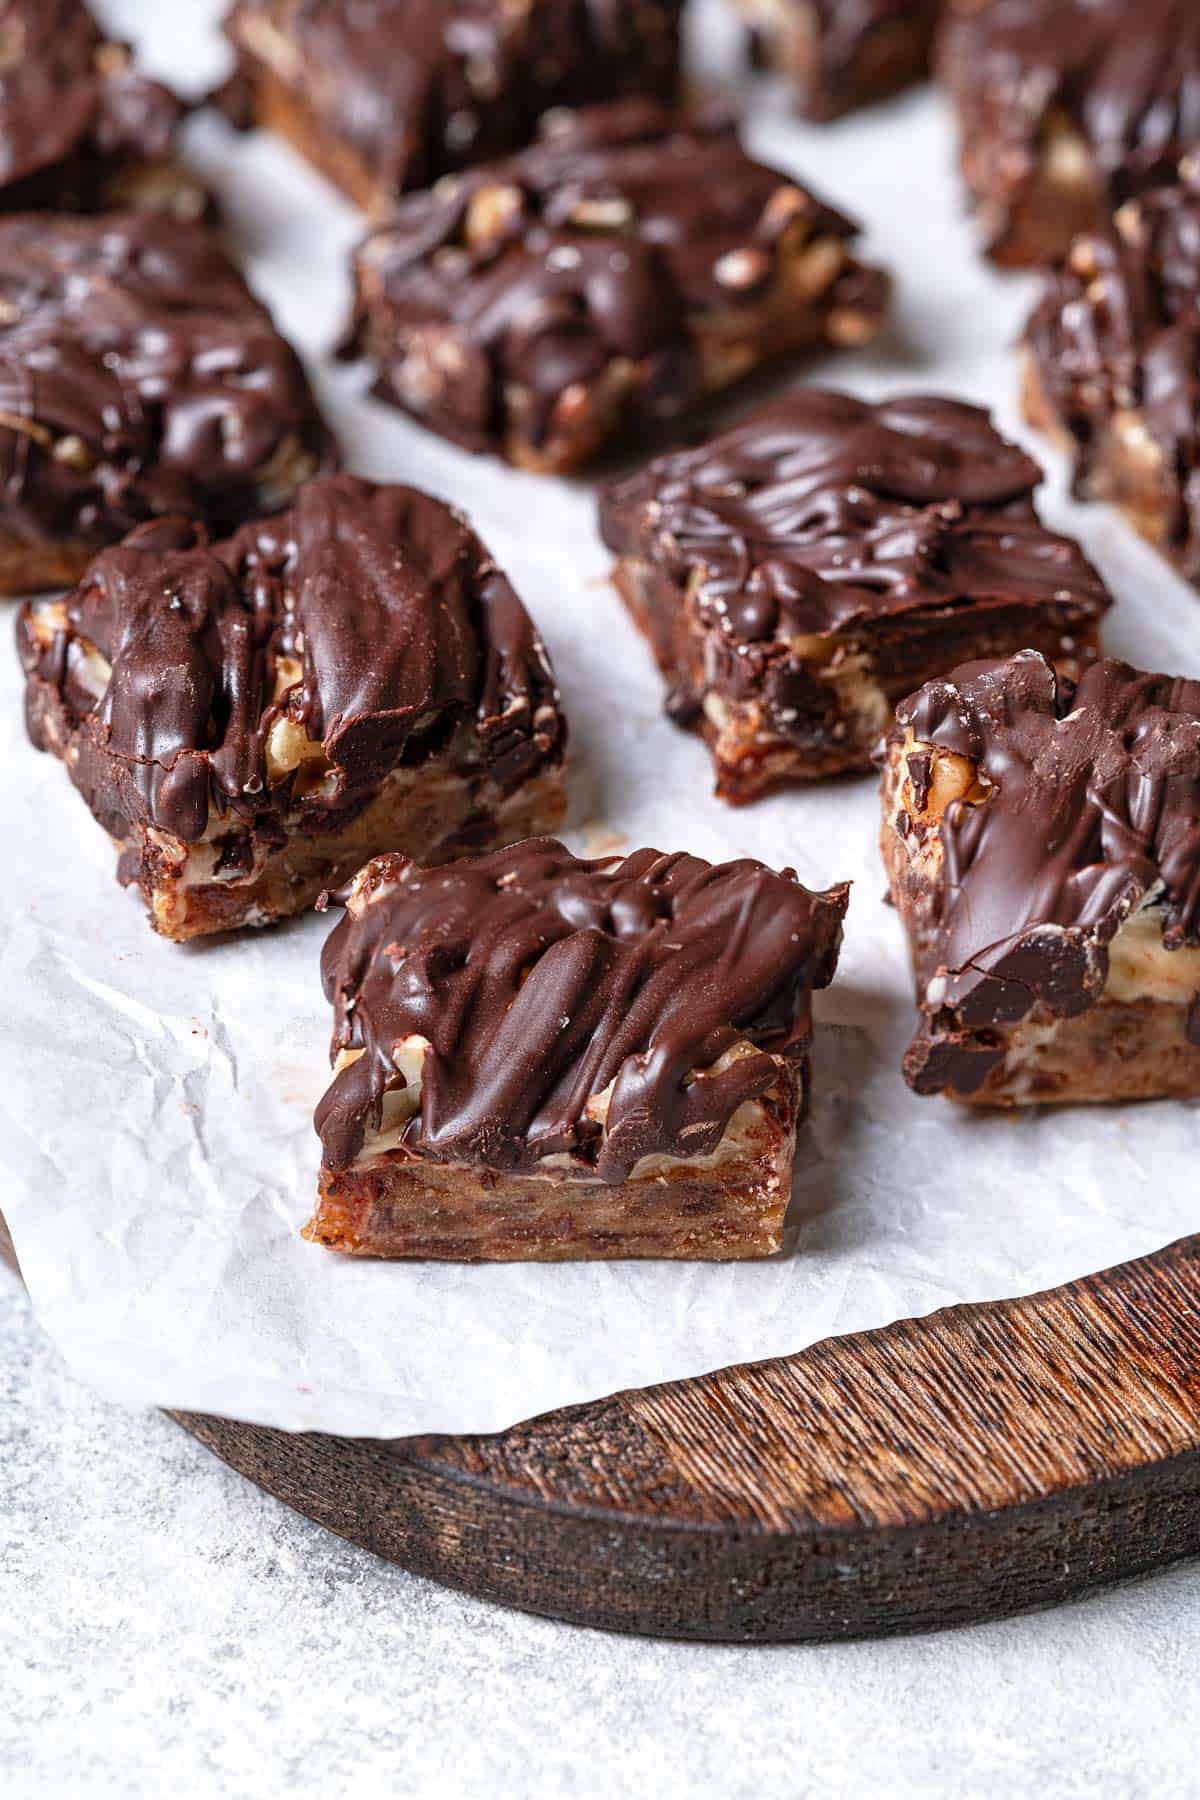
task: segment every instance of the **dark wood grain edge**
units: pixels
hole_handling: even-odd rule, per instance
[[[953,1517],[902,1527],[778,1532],[750,1524],[720,1525],[620,1514],[519,1494],[397,1446],[309,1435],[298,1437],[194,1415],[178,1416],[181,1424],[233,1467],[318,1523],[406,1569],[482,1598],[575,1623],[639,1634],[725,1642],[824,1641],[940,1628],[1047,1606],[1184,1559],[1200,1550],[1200,1452],[998,1514]]]
[[[422,1574],[510,1605],[618,1630],[737,1641],[835,1638],[930,1628],[1046,1605],[1164,1565],[1200,1551],[1200,1239],[1038,1295],[980,1306],[963,1306],[812,1346],[799,1354],[623,1394],[528,1421],[499,1434],[380,1443],[300,1437],[278,1446],[277,1435],[211,1420],[184,1422],[223,1456],[327,1526]]]
[[[382,1441],[289,1433],[191,1413],[170,1415],[229,1465],[324,1527],[402,1566],[460,1590],[554,1617],[620,1631],[723,1641],[823,1640],[934,1628],[1054,1603],[1198,1553],[1200,1541],[1200,1239],[1187,1239],[1154,1255],[1023,1300],[962,1307],[816,1345],[801,1353],[564,1409],[492,1435]]]

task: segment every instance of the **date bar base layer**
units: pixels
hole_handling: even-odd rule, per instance
[[[255,128],[276,134],[289,144],[299,155],[366,213],[380,214],[387,210],[390,198],[386,185],[378,183],[365,160],[346,144],[334,138],[306,99],[281,79],[271,68],[243,52],[245,74],[250,86],[249,101],[250,117]]]
[[[814,656],[809,670],[812,706],[802,723],[803,735],[788,739],[771,729],[765,709],[752,699],[738,699],[706,685],[704,635],[691,627],[678,591],[644,558],[623,555],[614,566],[613,581],[674,693],[691,692],[700,702],[676,720],[697,730],[712,751],[718,797],[732,805],[748,804],[781,787],[870,771],[878,741],[891,724],[895,703],[956,662],[1005,656],[1020,648],[1038,649],[1065,675],[1072,678],[1099,652],[1098,629],[1076,624],[1069,638],[1050,615],[1039,622],[1027,607],[995,608],[985,620],[955,622],[952,608],[932,611],[924,621],[910,615],[870,632],[828,633],[813,640]]]
[[[990,134],[965,137],[960,160],[965,184],[978,211],[984,251],[993,263],[1001,267],[1040,268],[1055,264],[1065,257],[1077,235],[1101,228],[1109,211],[1104,186],[1081,139],[1064,125],[1051,127],[1045,144],[1037,150],[1035,165],[1023,184],[1010,187],[1004,172],[1004,159]]]
[[[1087,473],[1077,472],[1073,488],[1078,499],[1114,505],[1134,530],[1189,579],[1200,583],[1200,544],[1179,544],[1175,528],[1180,512],[1180,479],[1136,410],[1118,411],[1109,422],[1100,421],[1096,437],[1089,449]],[[1077,461],[1080,444],[1049,398],[1035,355],[1026,345],[1021,351],[1021,402],[1024,419],[1066,457]]]
[[[78,539],[65,539],[55,542],[27,542],[14,533],[0,531],[0,597],[22,596],[75,586],[97,553],[97,544]]]
[[[210,866],[219,845],[189,846],[149,827],[136,845],[119,846],[133,866],[126,878],[138,884],[157,932],[177,942],[247,926],[265,925],[308,909],[323,891],[344,884],[385,842],[398,853],[431,863],[557,830],[566,814],[566,796],[561,768],[547,769],[514,793],[505,796],[489,784],[473,784],[457,772],[434,764],[390,776],[374,799],[341,829],[299,831],[263,858],[248,880],[207,880],[196,870],[200,854]]]
[[[617,1184],[572,1178],[570,1172],[534,1176],[445,1164],[399,1152],[364,1158],[346,1171],[322,1168],[317,1208],[302,1235],[327,1248],[356,1256],[472,1262],[593,1260],[658,1257],[688,1260],[744,1260],[769,1256],[780,1249],[790,1194],[796,1125],[808,1083],[804,1065],[782,1074],[780,1084],[755,1104],[755,1119],[741,1127],[737,1152],[688,1162],[655,1157],[656,1168]]]
[[[920,1030],[903,1058],[906,1079],[917,1093],[944,1094],[958,1102],[1003,1108],[1085,1103],[1111,1103],[1162,1098],[1190,1099],[1200,1096],[1200,1046],[1187,1041],[1188,1008],[1156,999],[1124,1002],[1101,1001],[1076,1018],[1062,1019],[1033,1012],[1016,1027],[940,1033],[934,1025]],[[979,1086],[963,1087],[963,1075],[971,1082],[979,1076]]]

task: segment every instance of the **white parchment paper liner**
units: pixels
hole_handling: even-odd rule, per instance
[[[907,1093],[897,1068],[913,1020],[905,948],[882,894],[874,782],[837,783],[732,812],[713,801],[706,751],[666,723],[649,657],[606,582],[591,487],[524,476],[457,452],[361,394],[356,376],[318,364],[318,377],[355,469],[423,485],[465,507],[537,617],[556,660],[573,729],[572,843],[586,850],[649,844],[793,864],[810,885],[855,881],[840,978],[818,1004],[815,1109],[802,1143],[790,1254],[762,1265],[598,1264],[476,1267],[354,1264],[301,1242],[319,1161],[309,1115],[325,1079],[329,1025],[316,966],[328,922],[314,917],[238,941],[181,949],[156,939],[113,877],[113,853],[58,765],[25,743],[15,656],[0,659],[0,705],[8,866],[0,900],[0,1159],[3,1205],[41,1321],[75,1370],[120,1400],[224,1413],[276,1426],[371,1434],[493,1429],[556,1404],[800,1348],[815,1339],[952,1302],[1026,1291],[1154,1248],[1196,1226],[1197,1109],[1170,1103],[1023,1117],[976,1117]],[[895,327],[874,351],[819,366],[810,376],[867,394],[937,388],[989,403],[1016,430],[1013,343],[1034,288],[1027,278],[999,277],[974,256],[953,170],[950,120],[930,91],[821,132],[794,122],[777,87],[753,86],[752,143],[858,215],[899,277]],[[279,143],[200,124],[196,147],[227,196],[239,252],[287,331],[316,359],[335,335],[345,302],[344,255],[358,219]],[[1200,602],[1111,515],[1048,498],[1048,517],[1078,530],[1119,595],[1108,642],[1147,667],[1200,672]],[[198,9],[181,1],[156,9],[150,46],[162,71],[193,87],[221,61]],[[734,56],[738,32],[717,6],[700,6],[700,59]]]

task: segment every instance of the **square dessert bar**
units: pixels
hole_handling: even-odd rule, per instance
[[[529,143],[545,110],[631,95],[673,99],[679,78],[679,0],[446,0],[237,0],[224,24],[237,58],[238,122],[275,129],[363,208],[382,213],[403,192],[430,186],[443,175],[470,163],[504,154]]]
[[[1077,239],[1064,266],[1051,276],[1027,327],[1024,343],[1024,407],[1027,418],[1075,458],[1075,492],[1082,498],[1115,502],[1144,536],[1194,582],[1200,583],[1200,153],[1184,161],[1180,183],[1126,202],[1107,230]]]
[[[73,594],[26,603],[18,629],[30,739],[63,759],[73,782],[120,851],[119,879],[139,886],[155,929],[175,941],[295,914],[385,846],[435,859],[558,826],[566,809],[561,770],[565,730],[551,667],[527,613],[466,522],[446,504],[410,488],[379,486],[348,476],[325,476],[303,487],[286,514],[247,525],[227,541],[211,544],[202,525],[179,519],[154,521],[97,558]]]
[[[1116,206],[1170,177],[1179,158],[1200,141],[1200,7],[1195,0],[951,0],[937,55],[940,72],[958,114],[963,177],[981,218],[987,250],[1001,264],[1053,263],[1065,255],[1075,234],[1100,228]]]
[[[886,98],[919,80],[928,73],[933,39],[945,0],[732,0],[750,28],[754,61],[777,71],[793,85],[799,110],[810,119],[823,122]]]
[[[320,417],[301,364],[209,230],[144,212],[88,218],[36,213],[0,219],[0,594],[67,585],[78,578],[95,552],[154,515],[189,514],[220,531],[287,504],[304,478],[335,461],[334,445]]]
[[[356,254],[357,308],[346,347],[371,359],[379,393],[470,450],[492,450],[527,468],[559,472],[577,468],[608,445],[667,425],[703,397],[781,355],[870,340],[882,322],[887,278],[855,260],[855,226],[788,178],[747,157],[726,114],[684,117],[648,103],[627,102],[549,117],[536,146],[507,161],[444,180],[432,192],[408,198]]]
[[[761,407],[702,447],[663,457],[606,490],[601,507],[602,536],[618,554],[615,582],[666,676],[668,715],[702,733],[713,751],[719,796],[731,802],[752,801],[772,786],[867,768],[897,700],[967,657],[1002,655],[1031,644],[1071,671],[1095,655],[1098,622],[1110,602],[1105,587],[1076,544],[1041,525],[1032,499],[1042,472],[975,407],[933,396],[898,398],[874,405],[838,393],[801,388]]]
[[[5,0],[0,16],[0,212],[21,212],[48,208],[85,212],[144,207],[183,219],[198,220],[211,206],[204,183],[185,169],[176,153],[176,137],[186,109],[174,93],[136,71],[128,46],[105,37],[83,0]]]
[[[834,975],[848,889],[812,894],[794,878],[748,859],[720,865],[654,850],[584,862],[550,839],[539,839],[428,871],[399,855],[380,856],[357,875],[321,960],[325,991],[334,1008],[333,1080],[315,1114],[323,1151],[318,1205],[304,1235],[331,1248],[357,1255],[454,1260],[552,1260],[646,1256],[728,1259],[768,1255],[780,1246],[797,1130],[808,1083],[812,991]]]
[[[1138,672],[1120,661],[1098,661],[1075,684],[1060,678],[1040,654],[1026,651],[1006,661],[966,665],[902,703],[884,755],[882,848],[892,891],[911,943],[922,1020],[903,1064],[916,1092],[999,1106],[1200,1095],[1200,682]]]

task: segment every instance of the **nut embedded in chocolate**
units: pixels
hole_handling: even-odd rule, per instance
[[[824,346],[862,344],[878,330],[886,305],[887,278],[855,259],[856,227],[792,180],[746,156],[725,113],[681,115],[649,103],[627,102],[547,116],[539,143],[519,156],[442,181],[429,193],[409,197],[356,254],[357,303],[346,350],[366,356],[375,370],[377,392],[472,451],[492,450],[525,467],[558,472],[579,467],[615,441],[670,427],[703,396],[728,385],[766,361]]]
[[[1095,663],[1075,685],[1058,677],[1043,657],[1027,651],[1006,661],[968,664],[902,703],[885,751],[881,842],[891,888],[912,945],[921,1023],[904,1060],[905,1076],[917,1092],[1003,1106],[1200,1095],[1200,682],[1140,672],[1112,659]]]
[[[210,198],[203,184],[180,164],[174,145],[185,107],[168,89],[137,71],[128,47],[105,37],[83,0],[7,0],[0,14],[0,212],[21,212],[45,208],[91,212],[130,207],[166,212],[179,219],[197,220],[209,210]]]
[[[1027,418],[1075,457],[1075,492],[1082,498],[1115,502],[1144,536],[1194,582],[1200,585],[1200,149],[1184,163],[1179,183],[1126,202],[1107,230],[1077,239],[1063,267],[1051,276],[1025,330],[1024,406]]]
[[[585,862],[548,838],[428,871],[401,856],[380,856],[359,873],[321,959],[325,993],[334,1007],[333,1080],[315,1115],[323,1149],[319,1203],[305,1235],[332,1248],[357,1255],[464,1260],[542,1260],[642,1256],[738,1259],[777,1250],[789,1197],[796,1124],[805,1099],[811,1032],[811,993],[834,977],[848,889],[813,895],[793,875],[747,860],[718,865],[650,850]]]
[[[224,26],[238,59],[238,109],[260,124],[280,131],[304,156],[366,209],[384,213],[401,193],[430,186],[444,174],[527,145],[545,110],[631,95],[673,99],[678,82],[681,0],[516,0],[354,0],[236,0]]]
[[[754,60],[776,69],[793,85],[799,110],[812,120],[829,120],[886,98],[922,78],[928,70],[933,37],[944,0],[731,0],[750,28]]]
[[[30,592],[76,581],[94,552],[150,517],[172,513],[196,516],[218,533],[286,505],[304,479],[336,458],[299,360],[211,233],[204,228],[145,214],[116,214],[93,218],[29,214],[0,219],[0,593]]]
[[[1200,142],[1200,9],[1193,0],[952,0],[939,43],[939,69],[959,116],[963,178],[981,217],[987,250],[1000,263],[1045,264],[1064,256],[1075,234],[1100,228],[1116,205],[1168,179],[1180,157]]]
[[[652,646],[668,683],[667,709],[678,722],[699,729],[712,747],[720,796],[735,803],[754,799],[771,786],[865,768],[899,698],[968,657],[997,656],[1031,644],[1071,671],[1095,655],[1098,623],[1110,601],[1103,583],[1075,543],[1042,526],[1032,499],[1042,471],[976,408],[934,396],[901,397],[875,405],[833,392],[801,388],[761,407],[702,447],[663,457],[605,491],[601,506],[602,536],[618,554],[616,585]]]
[[[18,624],[31,739],[62,758],[77,788],[121,851],[120,877],[138,883],[156,930],[176,940],[295,914],[385,846],[435,859],[558,826],[565,810],[561,763],[566,730],[549,661],[523,605],[464,520],[444,503],[413,489],[330,475],[307,484],[284,515],[246,525],[230,540],[211,545],[202,526],[179,519],[155,521],[98,557],[74,594],[26,604]]]

